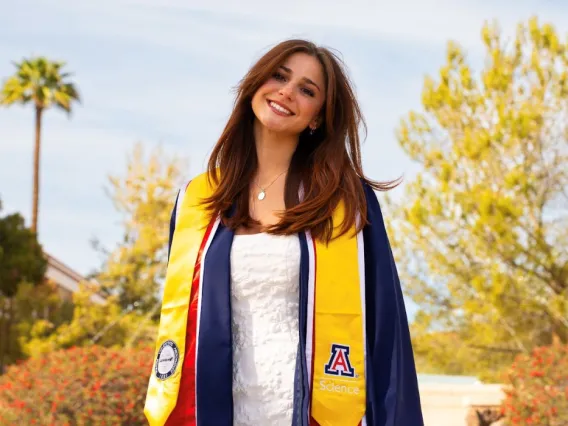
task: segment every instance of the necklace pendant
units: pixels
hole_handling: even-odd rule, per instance
[[[261,201],[265,199],[266,195],[267,194],[263,191],[259,192],[259,193],[257,197],[259,201]]]

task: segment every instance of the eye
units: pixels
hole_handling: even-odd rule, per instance
[[[273,78],[278,81],[285,81],[286,79],[280,72],[276,72],[273,74]]]
[[[313,97],[315,96],[315,92],[312,90],[306,87],[305,87],[301,89],[302,93],[303,93],[311,97]]]

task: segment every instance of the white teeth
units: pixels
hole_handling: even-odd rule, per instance
[[[273,108],[279,111],[288,115],[289,115],[293,114],[288,109],[284,108],[276,103],[271,101],[270,104]]]

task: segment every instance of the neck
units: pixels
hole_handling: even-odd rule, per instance
[[[299,141],[299,137],[292,135],[286,135],[268,130],[257,121],[255,121],[254,129],[255,143],[258,162],[257,179],[260,184],[264,184],[273,179],[279,174],[288,170],[291,160]]]

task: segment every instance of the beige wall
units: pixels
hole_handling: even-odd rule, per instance
[[[421,402],[424,416],[425,426],[464,426],[466,416],[471,405],[499,405],[504,396],[500,385],[474,384],[441,384],[430,383],[420,385]]]

